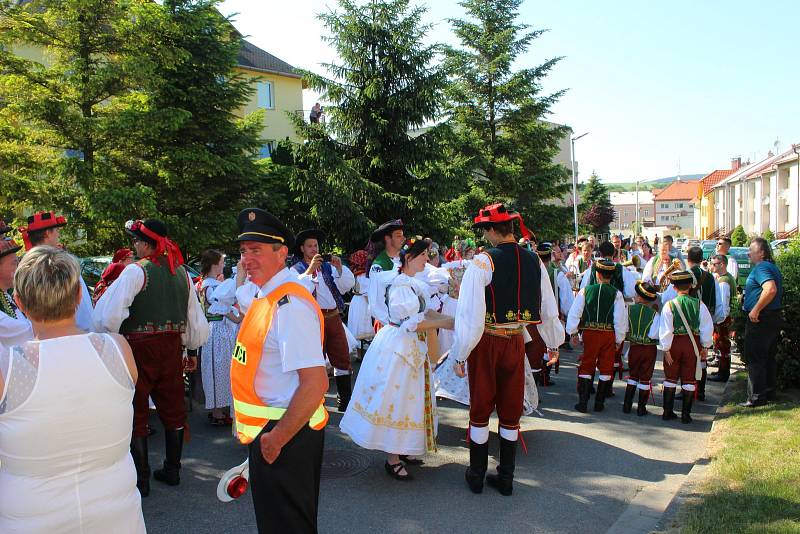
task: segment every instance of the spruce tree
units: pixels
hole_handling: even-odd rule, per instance
[[[590,226],[593,233],[603,234],[609,232],[609,226],[614,219],[615,215],[610,200],[610,196],[607,188],[600,180],[597,174],[593,172],[588,182],[580,194],[579,210],[581,222]]]
[[[450,82],[447,93],[457,144],[456,148],[464,158],[468,158],[473,175],[471,212],[484,202],[501,201],[511,204],[521,212],[532,229],[547,235],[559,235],[569,230],[570,208],[551,202],[564,196],[569,187],[567,169],[552,162],[559,150],[559,140],[570,133],[568,128],[545,121],[552,106],[564,93],[543,94],[542,81],[561,58],[554,58],[532,68],[514,69],[514,63],[545,30],[528,31],[529,25],[517,23],[520,0],[465,0],[459,4],[467,10],[468,19],[450,19],[460,46],[446,48],[446,64]]]

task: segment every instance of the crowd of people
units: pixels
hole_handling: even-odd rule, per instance
[[[538,410],[540,388],[552,386],[560,365],[560,348],[578,350],[577,411],[603,411],[617,375],[626,382],[622,412],[646,416],[657,358],[663,353],[663,419],[690,424],[693,402],[704,400],[706,380],[726,381],[730,374],[732,312],[740,306],[747,315],[745,344],[750,390],[747,407],[769,402],[775,395],[775,351],[780,334],[782,279],[765,240],[755,239],[750,246],[751,270],[742,300],[738,297],[736,261],[727,255],[730,241],[721,237],[710,260],[695,246],[684,257],[667,235],[652,247],[643,237],[597,242],[591,235],[570,246],[535,240],[519,213],[494,203],[472,218],[484,242],[457,238],[445,248],[422,236],[407,236],[405,222],[391,219],[374,230],[366,247],[345,258],[325,253],[326,232],[313,228],[294,234],[281,220],[258,208],[243,209],[238,218],[239,263],[227,272],[224,253],[209,249],[200,255],[200,278],[193,281],[165,224],[155,219],[131,221],[124,226],[134,245],[117,250],[91,297],[76,260],[61,247],[59,231],[68,221],[54,212],[36,212],[20,230],[25,250],[12,237],[13,229],[0,222],[0,490],[0,532],[97,531],[113,523],[120,532],[144,532],[140,499],[149,495],[151,478],[168,485],[179,486],[183,443],[187,438],[184,374],[199,367],[210,424],[229,429],[248,450],[250,486],[259,532],[315,532],[327,412],[324,401],[332,372],[342,432],[363,448],[384,451],[386,474],[399,481],[413,480],[412,468],[437,449],[437,399],[450,399],[469,407],[469,462],[464,479],[471,492],[482,493],[485,482],[505,496],[512,495],[521,416]],[[151,406],[164,426],[164,465],[150,473],[148,443]],[[497,471],[487,475],[491,414],[499,418]],[[707,376],[711,348],[719,371]],[[362,360],[354,383],[353,360]],[[680,416],[674,411],[680,389]]]

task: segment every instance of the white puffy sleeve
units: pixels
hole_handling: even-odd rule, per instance
[[[189,287],[189,291],[187,307],[187,325],[186,330],[182,335],[182,344],[188,349],[192,350],[202,347],[206,342],[209,336],[210,331],[210,327],[199,299],[194,284],[192,284],[190,275],[187,272],[187,283]]]
[[[654,274],[654,263],[657,256],[653,256],[646,264],[643,270],[642,277],[642,281],[650,283],[655,285]]]
[[[575,297],[568,314],[566,326],[566,332],[570,335],[575,334],[579,328],[585,305],[585,290],[581,289]]]
[[[700,315],[699,334],[701,345],[707,348],[712,346],[713,342],[713,334],[714,324],[713,319],[706,305],[701,302],[700,307]]]
[[[424,318],[424,310],[420,312],[420,298],[410,285],[392,285],[389,290],[388,306],[390,322],[399,326],[409,332],[416,331],[417,326]]]
[[[617,291],[614,304],[614,327],[616,339],[616,344],[618,345],[624,341],[627,331],[628,324],[627,309],[625,304],[623,295],[621,292]]]
[[[81,300],[76,311],[75,319],[77,327],[88,332],[94,331],[93,319],[92,318],[93,314],[92,299],[85,282],[81,276],[80,280],[81,286]]]
[[[462,279],[455,317],[454,341],[449,353],[457,361],[465,361],[483,335],[485,322],[486,306],[484,293],[485,287],[492,282],[492,266],[491,259],[485,254],[478,254],[468,266]]]
[[[625,268],[622,269],[623,274],[624,298],[629,299],[633,299],[635,295],[635,285],[638,278],[633,272]]]
[[[557,349],[564,341],[564,328],[560,320],[560,315],[553,292],[553,288],[548,275],[548,271],[539,259],[540,270],[541,274],[540,279],[540,292],[541,298],[540,315],[541,323],[536,326],[542,339],[549,349]]]
[[[582,277],[581,278],[580,289],[585,289],[588,285],[589,280],[591,276],[591,267],[589,267],[584,273]]]
[[[674,321],[672,309],[672,305],[668,303],[663,306],[660,319],[659,333],[660,345],[665,352],[670,350],[674,335]]]
[[[334,281],[337,288],[343,296],[345,294],[353,288],[355,284],[355,278],[351,270],[346,266],[342,265],[342,271],[341,275],[335,267],[332,269]]]
[[[648,337],[654,340],[658,341],[659,339],[660,324],[661,316],[658,312],[654,316],[653,322],[648,332]]]
[[[371,272],[368,293],[368,303],[371,316],[384,325],[389,323],[389,316],[386,301],[386,289],[393,279],[398,276],[398,272],[394,270],[386,272],[380,270],[376,272]]]
[[[568,314],[575,297],[572,290],[572,286],[569,280],[563,272],[559,272],[557,278],[557,284],[559,292],[559,296],[560,312],[565,316]]]
[[[96,304],[92,314],[92,321],[95,332],[107,332],[118,333],[121,325],[129,316],[129,308],[135,297],[143,288],[145,280],[144,270],[138,264],[134,263],[125,267],[118,279],[107,288]]]
[[[4,313],[0,312],[0,344],[10,347],[21,344],[32,339],[33,335],[32,326],[29,320],[22,315],[18,310],[17,313],[20,317],[16,319],[9,316]]]

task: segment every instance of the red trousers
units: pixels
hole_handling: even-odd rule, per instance
[[[630,343],[629,356],[629,379],[638,383],[649,385],[653,374],[657,356],[657,347],[655,344],[649,345],[645,345]]]
[[[600,375],[613,376],[614,370],[614,363],[617,350],[615,332],[612,330],[583,330],[583,338],[584,352],[578,372],[579,376],[589,377],[593,376],[595,369],[599,370]]]
[[[522,334],[505,337],[501,337],[484,333],[481,339],[467,359],[470,397],[470,425],[477,427],[484,427],[488,425],[491,413],[496,409],[501,428],[518,429],[523,409],[524,383],[525,378],[524,371],[525,348]]]
[[[525,344],[525,352],[532,370],[542,370],[544,363],[544,355],[547,351],[547,347],[540,334],[536,325],[534,324],[529,324],[526,327],[532,339],[532,341]]]
[[[672,364],[668,364],[665,358],[664,367],[665,380],[677,384],[679,379],[682,385],[691,385],[696,384],[696,380],[695,376],[697,359],[689,335],[674,335],[670,353],[672,360]],[[700,342],[698,337],[695,338],[699,350],[700,348]]]
[[[351,370],[351,364],[349,354],[349,347],[340,314],[335,310],[324,310],[324,333],[323,350],[334,368],[347,371]]]
[[[719,351],[722,356],[726,357],[730,355],[731,347],[730,332],[729,328],[732,323],[731,317],[727,317],[722,323],[715,325],[714,330],[713,339],[715,348]]]
[[[177,333],[154,334],[126,336],[131,347],[138,371],[138,378],[136,383],[133,404],[134,408],[133,437],[146,437],[148,433],[149,402],[147,397],[152,397],[159,417],[166,430],[182,429],[186,421],[186,411],[184,399],[183,365],[181,336]]]

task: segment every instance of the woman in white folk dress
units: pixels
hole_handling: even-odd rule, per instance
[[[136,487],[136,472],[130,451],[133,412],[132,403],[137,372],[130,347],[123,337],[116,334],[87,334],[76,326],[75,315],[81,295],[80,268],[76,259],[63,250],[47,246],[39,246],[26,253],[15,275],[15,298],[20,308],[31,321],[35,338],[0,353],[0,531],[4,534],[94,533],[137,534],[145,532],[140,495]]]
[[[353,296],[350,302],[348,311],[347,328],[355,337],[358,341],[371,340],[375,334],[373,323],[369,310],[368,296],[369,284],[370,280],[367,276],[367,254],[365,250],[360,250],[353,253],[350,257],[350,268],[356,278],[356,282],[353,288]]]
[[[224,256],[221,252],[214,250],[206,250],[200,257],[202,280],[199,293],[201,302],[210,326],[210,334],[206,343],[201,350],[201,372],[206,409],[211,410],[209,414],[210,423],[214,426],[229,426],[233,423],[228,411],[232,400],[230,380],[230,363],[238,331],[238,326],[243,318],[234,309],[236,286],[236,279],[223,280]]]
[[[421,464],[421,460],[412,457],[435,451],[436,422],[430,362],[428,358],[425,330],[442,326],[452,326],[452,318],[446,318],[428,308],[428,286],[413,277],[425,267],[430,240],[418,238],[408,239],[400,252],[400,273],[395,276],[385,290],[386,324],[376,335],[366,354],[355,384],[352,399],[339,427],[361,447],[388,452],[385,468],[389,475],[399,480],[409,480],[411,476],[406,469],[406,464]]]

